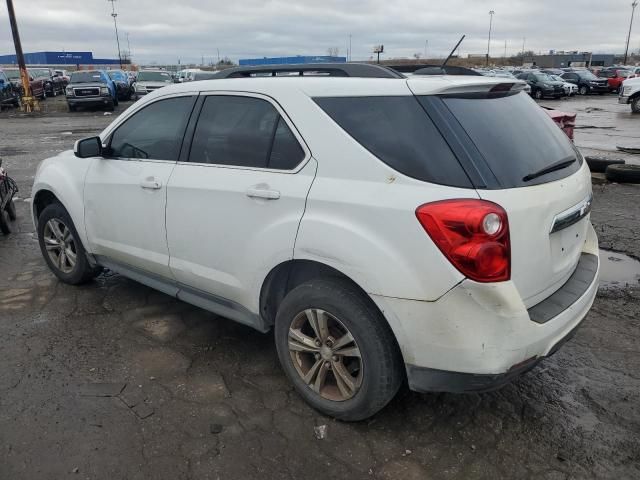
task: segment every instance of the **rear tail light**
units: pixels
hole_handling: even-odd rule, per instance
[[[468,278],[480,282],[495,282],[510,280],[510,251],[508,218],[503,208],[491,202],[474,199],[454,199],[425,204],[417,208],[416,215],[419,221],[436,245],[453,265]]]

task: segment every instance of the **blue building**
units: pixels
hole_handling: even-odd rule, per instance
[[[331,63],[346,63],[346,57],[330,56],[294,56],[292,57],[274,57],[266,58],[268,57],[249,59],[239,59],[239,65],[242,66],[272,65],[293,64]]]
[[[119,59],[104,59],[94,58],[92,52],[57,52],[47,51],[43,52],[25,53],[25,63],[28,65],[120,65]],[[13,65],[17,64],[16,55],[0,55],[0,65]],[[122,63],[130,63],[128,61]]]

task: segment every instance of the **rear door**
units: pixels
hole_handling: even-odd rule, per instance
[[[470,150],[477,162],[488,166],[495,177],[494,183],[477,190],[481,198],[497,203],[505,209],[509,218],[512,266],[511,277],[526,305],[531,306],[544,299],[560,287],[573,272],[579,260],[587,234],[591,191],[590,173],[580,155],[566,136],[539,106],[523,93],[502,96],[488,97],[468,95],[462,97],[448,96],[438,100],[457,121],[468,137]],[[576,211],[581,217],[574,223],[563,221]]]
[[[277,104],[267,97],[243,93],[206,95],[202,97],[199,118],[194,128],[188,162],[178,162],[169,182],[167,194],[167,235],[171,270],[177,281],[200,293],[224,298],[257,313],[260,286],[270,269],[282,262],[291,259],[297,230],[304,211],[306,198],[316,172],[316,164],[291,121]]]

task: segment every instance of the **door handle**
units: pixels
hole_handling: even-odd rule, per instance
[[[261,188],[250,188],[246,190],[246,195],[251,198],[259,198],[271,200],[275,200],[280,198],[280,192],[276,190],[273,190]]]
[[[148,177],[143,180],[140,183],[141,188],[146,189],[156,190],[161,188],[162,186],[162,182],[161,182],[154,177]]]

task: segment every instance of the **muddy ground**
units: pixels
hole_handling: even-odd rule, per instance
[[[401,393],[387,408],[370,420],[352,425],[333,421],[310,409],[290,387],[278,365],[271,335],[262,335],[108,272],[83,288],[60,284],[44,265],[30,223],[28,196],[38,161],[72,146],[73,140],[99,132],[123,109],[105,117],[102,112],[62,113],[63,99],[49,99],[49,113],[31,119],[9,112],[0,113],[0,155],[21,188],[16,233],[0,239],[0,479],[251,479],[534,479],[640,479],[640,289],[637,282],[601,289],[593,308],[575,338],[530,373],[497,392],[469,395]],[[596,185],[593,218],[602,246],[640,258],[640,185]],[[640,116],[633,117],[610,96],[556,102],[564,109],[578,111],[580,124],[615,126],[611,129],[584,128],[577,130],[576,144],[612,156],[618,142],[640,143]],[[316,439],[313,427],[327,425],[326,439]]]

